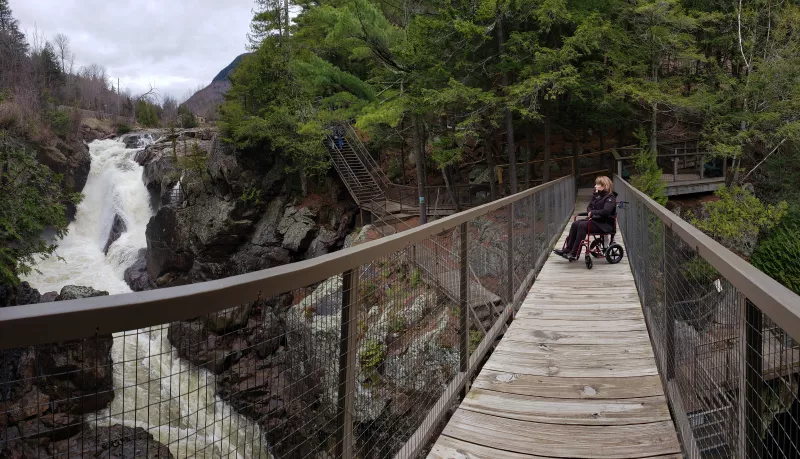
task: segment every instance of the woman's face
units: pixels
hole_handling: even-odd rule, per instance
[[[599,193],[600,192],[604,191],[604,188],[602,184],[598,183],[596,183],[594,189],[595,187],[595,191]]]

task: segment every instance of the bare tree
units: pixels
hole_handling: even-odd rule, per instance
[[[56,51],[61,61],[62,71],[63,73],[67,73],[67,68],[66,64],[70,59],[71,54],[70,41],[66,35],[62,33],[59,33],[55,35],[53,40],[56,47]]]

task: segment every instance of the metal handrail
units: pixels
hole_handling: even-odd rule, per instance
[[[346,123],[345,138],[351,146],[355,154],[361,158],[368,170],[372,168],[371,175],[377,176],[377,182],[381,182],[386,188],[390,183],[388,177],[384,174],[382,170],[363,144],[351,124]]]
[[[273,296],[304,287],[315,281],[321,281],[406,248],[427,238],[458,227],[468,222],[572,178],[568,176],[477,207],[432,222],[394,235],[312,259],[212,281],[148,291],[49,303],[0,308],[0,349],[5,349],[94,336],[151,326],[217,312],[242,304]]]
[[[796,294],[687,222],[668,210],[615,174],[614,178],[617,189],[621,185],[641,202],[682,240],[696,251],[698,255],[712,266],[738,290],[794,339],[800,342],[800,296]]]

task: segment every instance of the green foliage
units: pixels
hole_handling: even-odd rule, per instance
[[[645,148],[648,142],[646,133],[641,126],[635,134],[639,141],[642,148],[634,154],[634,172],[631,178],[631,184],[639,190],[647,195],[660,204],[665,205],[667,201],[666,188],[666,184],[662,177],[662,169],[657,165],[656,157],[651,150]]]
[[[65,203],[80,203],[81,194],[66,194],[61,188],[61,176],[53,173],[50,169],[36,161],[34,154],[10,139],[5,131],[0,131],[0,156],[2,164],[0,168],[0,193],[3,197],[3,204],[0,208],[0,284],[8,284],[15,285],[19,280],[17,276],[27,274],[34,269],[38,258],[53,256],[57,246],[41,236],[45,228],[52,228],[56,239],[62,239],[67,233],[68,221],[65,214]]]
[[[178,113],[177,113],[179,125],[183,128],[194,128],[198,126],[197,118],[193,112],[185,105],[181,105],[178,109]]]
[[[680,265],[681,272],[687,281],[699,285],[705,285],[710,283],[719,278],[719,273],[707,262],[701,256],[694,256]]]
[[[415,269],[411,277],[411,288],[416,288],[419,284],[420,286],[421,278],[421,273],[419,269]]]
[[[363,371],[367,374],[369,378],[376,382],[378,378],[377,367],[385,361],[387,350],[386,345],[379,341],[374,339],[368,339],[365,343],[361,345],[359,356],[360,363]]]
[[[689,222],[731,250],[746,258],[752,254],[761,233],[768,231],[777,225],[787,211],[787,202],[781,202],[775,205],[766,205],[744,187],[722,187],[714,193],[720,199],[717,201],[705,203],[699,215],[689,215]]]
[[[263,203],[261,194],[261,190],[252,186],[247,187],[239,198],[241,202],[255,206],[259,206]]]
[[[407,326],[404,316],[396,314],[390,318],[389,329],[392,332],[402,332],[406,330]]]
[[[159,122],[157,107],[153,104],[145,100],[139,100],[136,105],[137,122],[146,127],[157,127]]]
[[[799,209],[793,209],[782,218],[779,224],[766,235],[755,250],[750,260],[753,265],[794,292],[800,295],[800,213]]]
[[[469,349],[470,355],[475,352],[483,339],[484,335],[482,331],[476,330],[469,330]]]
[[[65,138],[73,132],[73,117],[69,112],[61,110],[51,110],[49,113],[49,121],[51,128],[56,135],[62,138]]]
[[[199,179],[200,183],[205,187],[205,176],[207,175],[208,153],[199,147],[198,143],[196,141],[192,144],[191,149],[187,148],[184,141],[184,155],[179,157],[177,163],[179,169],[182,170],[192,172],[189,176]],[[185,178],[186,184],[192,183],[191,178]]]
[[[132,128],[126,124],[124,123],[119,123],[116,128],[118,136],[119,135],[123,135],[131,132]]]

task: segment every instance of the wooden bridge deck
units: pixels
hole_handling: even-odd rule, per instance
[[[592,270],[587,270],[583,260],[570,263],[555,254],[551,254],[506,334],[481,371],[468,394],[450,420],[430,453],[428,458],[681,458],[681,451],[662,387],[633,277],[626,257],[617,266],[597,259]],[[585,209],[587,198],[583,193],[575,208]],[[567,227],[559,243],[567,236]]]

